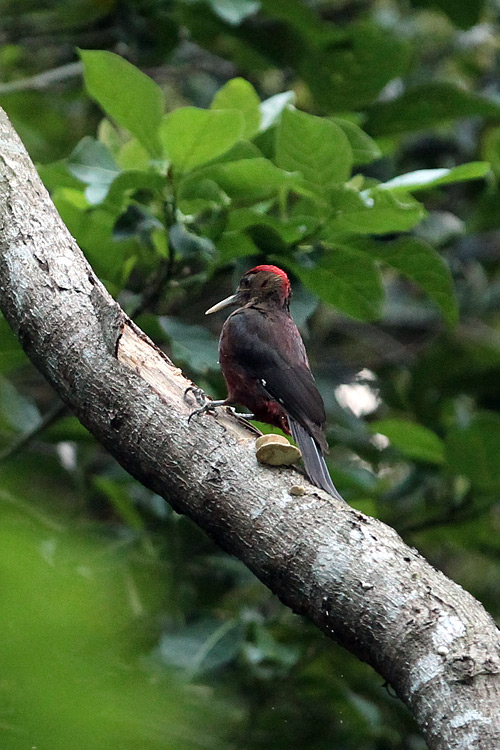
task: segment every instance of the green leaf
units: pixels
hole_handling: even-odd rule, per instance
[[[287,91],[275,95],[261,102],[260,106],[261,116],[261,122],[260,127],[262,131],[266,130],[276,123],[278,122],[285,108],[289,105],[295,104],[296,96],[294,91]]]
[[[158,136],[158,131],[165,106],[165,100],[163,92],[157,84],[137,68],[116,54],[106,51],[78,50],[84,66],[84,81],[89,94],[96,100],[107,114],[114,119],[119,126],[125,128],[136,137],[153,157],[159,157],[161,152]]]
[[[107,147],[102,143],[90,137],[84,137],[77,145],[68,159],[67,166],[68,170],[72,175],[86,184],[85,196],[90,205],[101,203],[107,195],[109,187],[120,171]]]
[[[389,191],[378,191],[368,195],[368,191],[359,192],[352,188],[336,186],[328,192],[332,208],[332,214],[325,224],[321,237],[329,241],[335,241],[336,234],[348,232],[362,234],[383,234],[410,230],[419,223],[425,214],[424,207],[409,194],[395,194]]]
[[[121,147],[116,157],[117,164],[124,170],[140,169],[146,171],[150,168],[150,160],[147,151],[137,139],[133,138],[128,140]]]
[[[420,286],[427,295],[437,306],[448,324],[452,326],[456,324],[458,319],[458,306],[454,292],[452,276],[448,266],[441,256],[429,245],[425,241],[412,237],[403,237],[389,243],[371,242],[364,245],[371,257],[375,257],[394,268]],[[358,249],[363,249],[363,241],[357,245]]]
[[[352,150],[344,131],[332,121],[311,115],[288,107],[283,113],[277,132],[277,142],[276,159],[278,166],[289,171],[301,170],[306,183],[315,191],[321,195],[331,184],[344,182],[349,178],[353,162]]]
[[[197,373],[204,373],[217,368],[218,352],[217,339],[204,327],[185,323],[178,319],[168,316],[160,316],[158,320],[162,329],[172,341],[172,353],[174,361],[185,363]]]
[[[240,203],[254,203],[276,195],[281,191],[301,186],[302,181],[298,173],[290,173],[280,169],[267,159],[261,158],[246,159],[214,165],[206,168],[199,173],[200,177],[210,179],[216,182],[231,199]]]
[[[45,186],[49,192],[53,193],[56,189],[66,187],[78,190],[83,189],[82,182],[68,172],[68,168],[67,159],[63,159],[47,164],[43,164],[37,165],[37,170]]]
[[[226,83],[217,93],[212,102],[211,107],[212,110],[238,110],[242,113],[244,120],[243,138],[251,138],[259,129],[261,120],[260,105],[260,100],[254,88],[249,82],[242,78],[234,78]]]
[[[416,171],[398,176],[367,191],[368,195],[374,195],[374,193],[380,190],[389,190],[393,193],[401,191],[408,192],[412,192],[467,180],[482,178],[490,171],[490,165],[485,162],[471,162],[452,168],[426,169]]]
[[[485,131],[482,137],[481,150],[481,157],[490,164],[492,172],[494,173],[497,178],[500,174],[500,127],[496,126],[490,128]]]
[[[366,130],[374,136],[395,134],[431,128],[438,124],[465,117],[480,116],[496,120],[500,119],[500,104],[493,100],[467,91],[452,84],[443,82],[436,82],[419,85],[407,90],[398,97],[389,101],[377,102],[370,108],[365,126]]]
[[[337,118],[331,118],[329,119],[342,129],[348,139],[352,149],[354,165],[363,165],[368,164],[382,157],[382,152],[374,140],[358,126],[348,120]]]
[[[249,209],[244,208],[232,210],[229,215],[227,227],[228,231],[240,230],[240,231],[261,225],[268,227],[274,230],[285,244],[290,245],[299,242],[307,235],[311,234],[317,227],[317,221],[314,217],[306,216],[294,217],[290,219],[280,219]]]
[[[212,160],[228,151],[241,138],[245,125],[243,115],[239,110],[206,110],[193,107],[184,107],[176,110],[165,117],[160,128],[160,138],[166,153],[173,166],[183,171],[188,171]]]
[[[196,214],[208,209],[221,208],[229,205],[231,201],[215,181],[210,179],[202,178],[197,173],[181,181],[178,191],[177,198],[177,205],[180,211],[186,215]]]
[[[181,223],[176,223],[169,229],[169,241],[176,252],[184,258],[189,258],[193,256],[199,256],[203,258],[210,259],[213,255],[215,251],[215,247],[213,243],[209,238],[200,236],[190,231]]]
[[[444,445],[441,439],[433,432],[424,426],[401,419],[391,418],[370,423],[370,429],[373,434],[380,433],[388,437],[392,446],[398,450],[404,455],[414,460],[440,464],[444,459]]]
[[[227,231],[218,239],[216,245],[220,264],[223,265],[237,258],[255,255],[259,254],[259,249],[250,237],[245,233],[237,231]]]
[[[468,477],[474,486],[482,490],[497,493],[500,488],[500,416],[492,412],[484,412],[476,414],[467,426],[453,428],[446,437],[446,457],[451,469],[457,473]]]
[[[165,177],[158,173],[149,171],[137,170],[126,170],[119,174],[113,181],[109,187],[109,191],[106,200],[106,205],[123,206],[127,201],[130,194],[140,190],[148,190],[157,195],[160,194],[165,185]]]
[[[128,135],[122,131],[110,120],[106,117],[103,117],[97,127],[96,137],[98,141],[105,145],[109,150],[113,157],[116,158],[121,148],[129,139]]]
[[[258,147],[253,142],[243,139],[236,141],[236,144],[223,154],[214,159],[211,163],[218,164],[247,159],[258,158],[262,157],[262,153]]]
[[[314,98],[315,103],[325,112],[339,112],[363,109],[373,101],[388,82],[406,73],[410,59],[411,48],[407,40],[380,25],[370,22],[363,21],[343,26],[340,34],[336,28],[334,33],[324,34],[322,39],[318,34],[314,53],[308,52],[297,59],[295,63],[300,76],[304,78]]]
[[[365,254],[347,245],[338,244],[326,249],[323,256],[314,268],[306,268],[294,263],[292,269],[304,284],[308,288],[322,300],[334,306],[343,312],[359,320],[370,320],[379,317],[384,296],[380,275],[376,263]]]

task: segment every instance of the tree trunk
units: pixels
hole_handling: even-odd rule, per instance
[[[287,606],[311,619],[320,629],[376,669],[406,703],[432,750],[491,750],[500,748],[500,636],[493,620],[471,595],[428,564],[415,549],[407,547],[393,529],[312,487],[297,470],[264,468],[256,462],[253,433],[229,413],[186,420],[194,405],[185,403],[184,392],[189,383],[178,368],[131,322],[101,284],[60,219],[23,146],[0,109],[0,306],[28,355],[79,419],[131,474],[163,497],[179,512],[189,515],[224,549],[241,559]]]

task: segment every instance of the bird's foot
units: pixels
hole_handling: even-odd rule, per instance
[[[207,401],[207,397],[203,390],[197,386],[191,385],[184,390],[184,400],[190,405],[192,405],[192,400],[190,397],[188,400],[188,394],[191,394],[195,401],[198,406],[200,407],[205,405]]]
[[[191,386],[185,391],[184,397],[188,391],[192,392],[198,404],[202,404],[199,408],[195,409],[188,417],[188,424],[194,416],[202,415],[207,412],[215,412],[216,408],[220,406],[226,405],[226,401],[222,400],[216,401],[212,400],[208,400],[202,389]]]
[[[220,406],[228,406],[233,415],[238,418],[249,420],[255,419],[255,414],[239,413],[232,407],[227,404],[227,400],[220,400],[216,401],[208,399],[206,395],[202,389],[196,386],[189,386],[184,393],[184,400],[188,402],[187,394],[191,394],[199,408],[195,409],[188,417],[188,422],[190,422],[192,417],[209,412],[214,412]]]

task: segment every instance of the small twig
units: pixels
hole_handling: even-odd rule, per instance
[[[41,73],[31,77],[12,81],[0,84],[0,94],[8,94],[28,90],[42,90],[48,88],[54,84],[72,78],[82,76],[83,67],[81,62],[73,62]]]

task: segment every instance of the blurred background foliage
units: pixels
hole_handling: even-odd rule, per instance
[[[303,332],[328,412],[331,474],[350,503],[392,525],[430,560],[476,596],[499,619],[500,492],[500,191],[499,7],[495,0],[206,0],[0,0],[0,100],[41,171],[61,214],[105,283],[129,313],[213,397],[225,393],[216,358],[220,319],[204,321],[203,310],[230,292],[243,269],[270,259],[289,270],[294,286],[293,313]],[[418,750],[425,747],[409,715],[377,675],[283,607],[239,562],[220,552],[196,527],[126,475],[64,408],[24,355],[4,320],[0,318],[0,553],[1,744],[6,750],[82,748],[344,748],[348,750]],[[157,83],[154,87],[108,56],[77,55],[76,48],[113,51],[140,68]],[[178,107],[211,107],[195,132]],[[431,169],[443,170],[398,180],[396,176]],[[309,116],[284,108],[292,102]],[[315,143],[305,157],[300,145]]]

